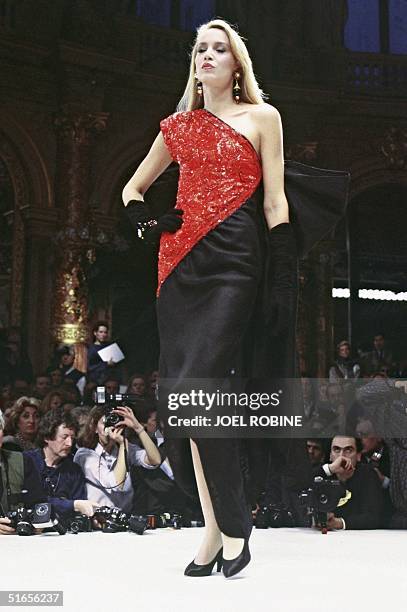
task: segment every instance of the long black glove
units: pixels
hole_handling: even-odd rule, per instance
[[[149,212],[147,204],[139,200],[130,200],[125,209],[126,215],[136,233],[139,238],[148,242],[153,242],[157,240],[162,232],[166,232],[175,233],[182,225],[183,221],[182,217],[183,211],[179,209],[172,209],[161,215],[158,219],[152,218]]]
[[[298,282],[298,258],[297,247],[293,229],[291,223],[282,223],[269,230],[269,262],[267,274],[268,297],[266,307],[266,324],[272,336],[280,336],[288,331],[291,317],[295,316],[295,307],[297,298]]]

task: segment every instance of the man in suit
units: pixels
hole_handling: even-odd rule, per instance
[[[331,440],[330,461],[318,469],[316,474],[327,478],[337,478],[343,483],[347,491],[345,498],[342,498],[334,512],[328,514],[327,527],[331,530],[354,529],[378,529],[381,524],[383,498],[380,483],[375,472],[370,465],[360,463],[363,447],[361,441],[357,438],[338,435]]]
[[[372,374],[381,371],[382,367],[388,370],[393,366],[393,356],[391,350],[386,345],[385,337],[383,333],[376,333],[373,339],[373,343],[374,347],[373,350],[365,354],[363,361],[363,368],[367,374]]]

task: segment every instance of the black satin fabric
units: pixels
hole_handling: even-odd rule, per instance
[[[163,284],[157,303],[157,311],[160,341],[160,357],[159,372],[160,378],[227,378],[233,369],[237,374],[241,371],[243,341],[256,306],[263,270],[264,253],[259,226],[259,200],[257,191],[250,199],[200,241],[180,263]],[[197,444],[216,519],[222,532],[231,537],[248,537],[251,529],[251,518],[246,488],[244,454],[239,439],[218,439],[194,439]],[[196,490],[189,440],[169,439],[167,443],[169,457],[176,481],[188,493],[194,497]]]
[[[265,323],[265,312],[272,287],[268,286],[267,266],[272,265],[268,251],[268,231],[263,210],[263,192],[261,184],[256,191],[242,206],[195,245],[164,282],[157,303],[157,312],[160,340],[159,377],[181,380],[187,378],[226,378],[234,369],[235,377],[254,379],[295,378],[297,373],[295,342],[297,298],[289,306],[291,315],[288,330],[279,338]],[[196,439],[217,522],[222,532],[231,537],[249,537],[252,523],[249,507],[257,501],[259,493],[266,488],[269,462],[280,465],[283,486],[296,495],[296,491],[308,486],[310,475],[305,443],[302,439],[203,439]],[[167,439],[167,450],[176,481],[185,493],[196,499],[197,493],[189,439]]]

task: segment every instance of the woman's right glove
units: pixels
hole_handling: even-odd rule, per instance
[[[147,204],[139,200],[130,200],[125,209],[126,215],[131,225],[136,232],[139,238],[148,242],[153,242],[158,239],[162,232],[166,232],[175,233],[182,225],[183,221],[182,216],[184,210],[172,208],[157,219],[151,217],[149,213]]]
[[[267,274],[267,282],[268,292],[266,310],[266,324],[273,336],[280,336],[288,331],[291,317],[295,316],[295,306],[297,298],[298,282],[298,256],[296,242],[293,229],[291,223],[281,223],[269,230],[269,262]]]

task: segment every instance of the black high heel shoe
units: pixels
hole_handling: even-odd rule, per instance
[[[222,568],[222,564],[224,563],[223,556],[223,546],[218,552],[213,560],[207,564],[203,565],[199,565],[192,561],[186,568],[183,575],[195,577],[207,576],[211,575],[215,562],[217,565],[217,572],[220,572]]]
[[[241,553],[235,558],[230,560],[223,559],[223,573],[226,578],[232,577],[242,570],[243,568],[247,566],[251,559],[251,555],[249,549],[248,543],[248,539],[245,539],[243,549]]]

